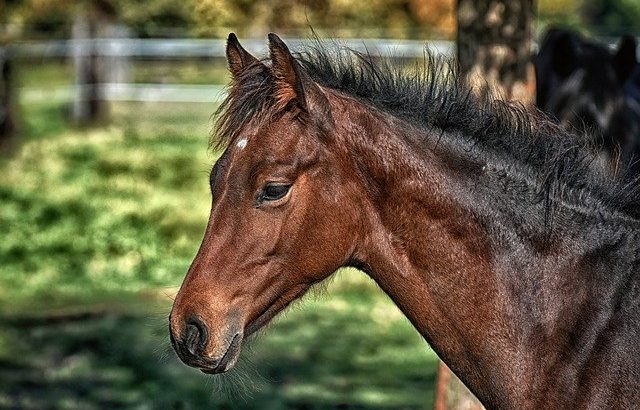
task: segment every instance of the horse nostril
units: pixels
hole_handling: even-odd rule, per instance
[[[192,317],[187,320],[185,329],[183,335],[183,344],[188,352],[196,356],[201,354],[205,347],[208,339],[208,332],[206,327],[200,319],[196,317]]]

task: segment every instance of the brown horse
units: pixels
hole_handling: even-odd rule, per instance
[[[170,317],[171,340],[181,360],[210,374],[228,371],[237,360],[243,341],[294,300],[342,266],[356,266],[372,277],[393,300],[446,363],[487,407],[516,409],[565,408],[627,408],[640,405],[640,206],[637,186],[623,181],[608,181],[590,167],[594,154],[580,145],[580,140],[538,115],[507,104],[473,97],[447,69],[429,59],[425,72],[407,76],[389,65],[352,52],[315,48],[294,56],[276,35],[269,35],[270,59],[261,62],[245,51],[232,33],[228,38],[227,57],[234,82],[218,116],[217,143],[226,148],[211,173],[212,208],[204,239],[177,296]]]

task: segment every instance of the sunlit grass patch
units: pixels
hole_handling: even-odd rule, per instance
[[[183,125],[182,133],[177,133],[178,128],[162,127],[162,110],[152,111],[158,126],[146,123],[137,124],[135,118],[145,110],[132,111],[121,106],[120,121],[107,128],[79,130],[67,129],[58,135],[45,138],[26,139],[16,154],[1,164],[3,177],[0,181],[0,229],[7,233],[0,244],[0,288],[11,288],[12,292],[0,292],[0,298],[8,298],[15,304],[21,300],[60,293],[66,297],[75,292],[131,291],[178,282],[186,270],[201,237],[210,202],[206,172],[216,157],[207,152],[208,132],[196,133],[196,129],[209,122],[209,109],[199,109],[199,117],[193,110]],[[30,114],[37,117],[41,107],[30,107]],[[176,111],[168,110],[167,115],[172,118]]]

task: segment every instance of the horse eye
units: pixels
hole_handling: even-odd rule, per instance
[[[263,189],[260,195],[260,201],[274,201],[283,198],[288,192],[291,186],[290,184],[267,184]]]

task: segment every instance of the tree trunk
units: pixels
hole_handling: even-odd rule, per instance
[[[457,53],[459,69],[467,78],[472,87],[480,92],[492,91],[501,99],[520,101],[526,105],[533,104],[535,89],[535,73],[531,58],[532,28],[534,9],[534,0],[458,0],[457,17],[458,24],[457,37]]]
[[[457,15],[457,55],[460,74],[464,76],[475,91],[479,93],[491,93],[501,99],[518,101],[526,105],[533,105],[535,101],[535,73],[531,59],[532,27],[534,12],[534,0],[458,0]],[[436,392],[435,410],[475,410],[483,408],[481,404],[454,374],[444,364],[440,362]]]
[[[72,34],[74,42],[72,55],[76,73],[75,83],[76,88],[72,111],[73,122],[77,125],[89,125],[106,120],[108,108],[104,93],[104,85],[109,76],[118,75],[113,70],[117,68],[112,64],[115,57],[105,56],[105,44],[99,41],[114,34],[114,30],[117,14],[111,0],[89,0],[82,11],[76,16],[72,30]]]
[[[75,69],[75,93],[72,110],[72,119],[75,125],[83,126],[98,122],[104,115],[105,105],[101,93],[102,73],[98,64],[99,58],[97,54],[96,40],[97,24],[96,20],[86,12],[77,16],[72,29],[73,37],[73,58]]]

